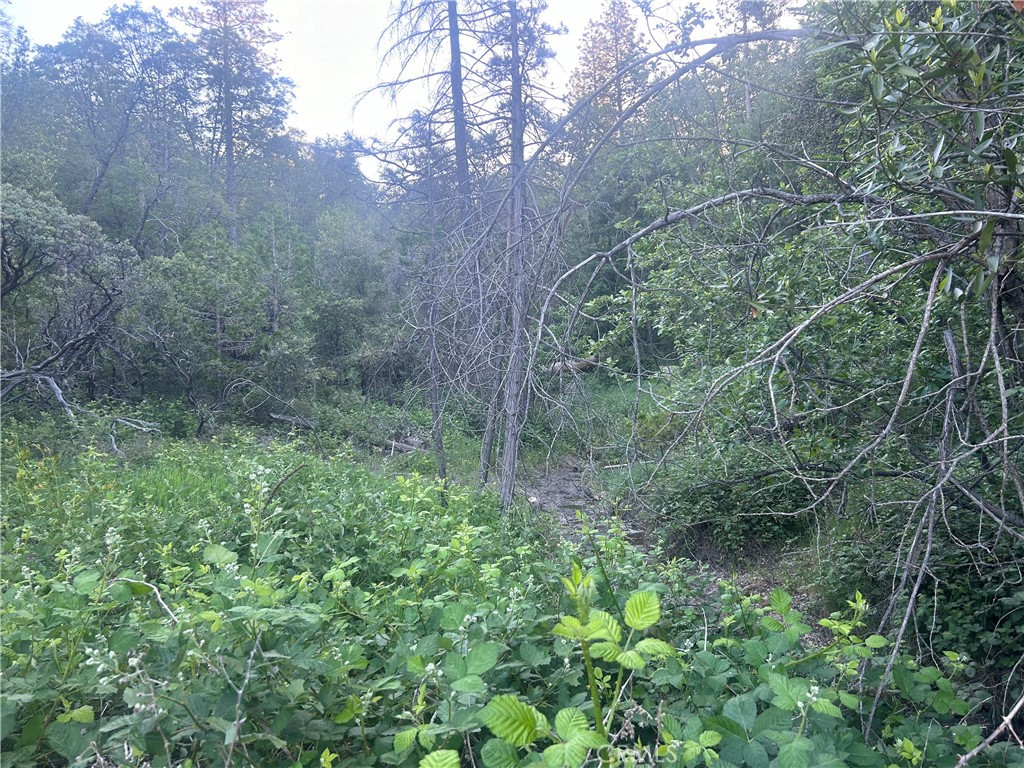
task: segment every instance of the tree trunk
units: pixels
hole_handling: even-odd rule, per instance
[[[460,209],[465,217],[470,207],[470,182],[468,160],[468,140],[464,101],[461,54],[459,35],[459,25],[456,0],[447,0],[447,15],[449,34],[450,60],[450,75],[452,95],[456,161],[456,175],[458,192],[460,199]]]
[[[228,236],[232,246],[239,247],[238,227],[238,212],[236,182],[236,171],[234,117],[234,95],[232,77],[233,63],[229,44],[224,42],[225,75],[222,118],[224,137],[225,180],[225,200],[228,217]]]
[[[510,110],[511,132],[511,158],[510,169],[511,201],[509,233],[508,237],[510,293],[510,321],[508,341],[509,349],[507,374],[505,378],[504,407],[505,434],[501,460],[499,495],[502,508],[506,510],[511,506],[514,495],[518,456],[527,402],[527,347],[526,321],[527,299],[526,253],[527,243],[524,221],[525,207],[524,149],[525,115],[522,88],[522,69],[519,44],[519,20],[516,0],[509,0],[511,65],[511,95]]]
[[[446,453],[443,432],[443,408],[440,391],[442,371],[437,341],[438,321],[438,299],[436,253],[433,233],[432,241],[429,247],[427,259],[428,301],[428,343],[429,347],[428,370],[428,397],[432,420],[432,434],[438,468],[438,477],[443,487],[447,485]],[[442,494],[441,500],[443,506],[447,506],[445,498]]]

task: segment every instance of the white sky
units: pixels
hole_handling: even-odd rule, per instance
[[[296,84],[290,125],[306,133],[309,138],[344,135],[347,131],[363,137],[384,135],[390,122],[416,108],[413,95],[396,105],[376,93],[356,105],[359,95],[379,82],[376,42],[386,25],[389,0],[267,0],[267,10],[277,20],[277,30],[285,36],[278,48],[279,72]],[[32,44],[57,43],[76,17],[97,23],[115,0],[11,0],[5,7],[15,26],[24,27]],[[580,35],[591,17],[600,13],[601,0],[549,0],[548,22],[565,24],[570,33],[556,41],[558,58],[551,71],[556,78],[566,78],[575,65]],[[199,4],[185,0],[141,0],[144,8],[156,7],[165,15],[172,7]]]

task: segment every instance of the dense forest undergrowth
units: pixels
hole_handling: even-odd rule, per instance
[[[383,454],[379,444],[402,425],[407,435],[429,430],[429,418],[400,418],[401,410],[381,408],[380,433],[357,446],[337,434],[225,428],[211,440],[127,432],[112,440],[110,415],[69,423],[62,417],[6,420],[3,438],[4,546],[3,752],[5,765],[460,765],[515,766],[538,758],[551,767],[585,762],[813,766],[951,765],[979,744],[990,723],[993,682],[982,679],[988,660],[951,649],[929,658],[901,652],[890,658],[891,640],[871,632],[872,606],[854,589],[832,614],[806,614],[761,571],[759,595],[665,550],[638,548],[615,520],[580,522],[576,531],[526,505],[502,512],[496,496],[430,480],[430,454]],[[974,764],[1019,765],[1019,751],[1006,741],[983,750]],[[538,441],[536,472],[563,458]],[[723,560],[730,545],[706,543]],[[744,558],[731,570],[744,582]],[[568,471],[596,478],[576,463]]]

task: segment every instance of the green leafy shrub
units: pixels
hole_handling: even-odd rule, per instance
[[[591,551],[558,586],[568,558],[514,519],[500,517],[494,504],[451,486],[442,507],[440,487],[415,475],[386,479],[343,454],[324,461],[298,449],[236,432],[230,442],[163,441],[141,459],[126,459],[87,447],[59,457],[20,443],[16,427],[3,435],[3,543],[0,747],[4,766],[123,765],[452,766],[466,762],[497,768],[542,762],[550,766],[666,762],[676,766],[859,765],[948,765],[982,738],[957,690],[964,666],[949,657],[933,668],[898,655],[887,675],[889,640],[860,633],[867,606],[862,599],[820,623],[833,639],[822,646],[809,643],[811,628],[781,590],[765,601],[727,588],[718,602],[707,597],[691,563],[650,564],[615,530],[591,538]],[[1010,764],[1006,755],[991,749],[977,765]]]
[[[808,529],[808,508],[812,500],[805,485],[783,473],[774,473],[768,462],[751,467],[751,457],[736,449],[716,460],[696,456],[681,459],[657,485],[650,502],[657,508],[668,530],[666,538],[682,551],[696,553],[706,560],[715,560],[753,557],[804,535]]]

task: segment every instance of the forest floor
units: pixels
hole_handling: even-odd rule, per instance
[[[651,554],[662,538],[657,530],[657,522],[637,512],[617,510],[615,504],[592,487],[585,461],[571,455],[530,472],[521,485],[533,509],[549,516],[556,535],[571,542],[577,549],[588,551],[591,545],[585,539],[585,530],[605,534],[613,524],[618,524],[630,542],[643,552]],[[805,578],[794,578],[794,574],[806,575],[808,550],[804,548],[773,548],[758,552],[756,556],[729,562],[714,556],[714,543],[709,541],[704,556],[687,553],[688,559],[693,559],[708,579],[704,592],[709,599],[717,591],[719,582],[734,581],[745,594],[757,593],[766,597],[779,586],[792,595],[794,607],[803,612],[812,625],[816,625],[816,618],[824,615],[820,599]],[[831,635],[821,627],[815,627],[809,643],[817,647],[828,642]]]
[[[570,455],[530,473],[523,484],[523,488],[533,510],[549,515],[560,536],[578,546],[583,543],[584,530],[589,529],[596,533],[606,533],[613,523],[618,523],[631,543],[644,550],[650,550],[655,538],[648,522],[633,514],[620,514],[612,502],[593,489],[587,477],[585,461]]]

